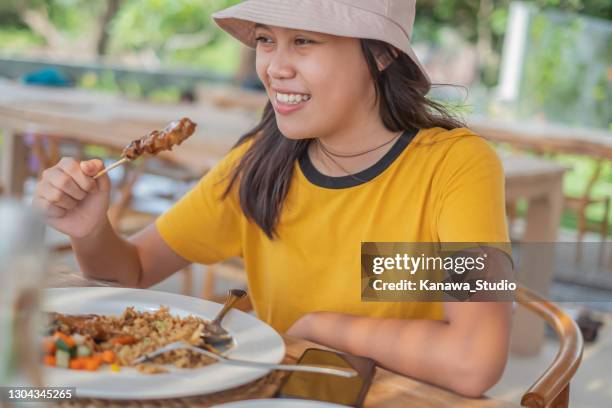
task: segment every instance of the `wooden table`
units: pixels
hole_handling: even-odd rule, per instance
[[[377,367],[375,376],[365,402],[365,407],[387,408],[424,407],[457,407],[508,408],[519,406],[509,402],[484,398],[476,399],[464,398],[456,394],[428,384],[396,374],[390,371]],[[55,268],[50,272],[47,287],[114,286],[107,282],[88,280],[81,276],[78,272],[65,268]],[[307,341],[289,336],[283,335],[286,347],[286,355],[285,362],[294,364],[307,347],[322,347]]]

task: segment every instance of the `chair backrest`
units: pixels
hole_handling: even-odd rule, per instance
[[[560,344],[559,350],[552,363],[522,397],[521,404],[528,407],[567,407],[569,403],[569,384],[581,361],[583,350],[583,340],[582,335],[575,321],[555,304],[547,300],[536,293],[524,287],[519,287],[516,294],[517,302],[546,320],[559,336]]]

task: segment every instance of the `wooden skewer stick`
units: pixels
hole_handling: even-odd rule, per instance
[[[95,179],[105,174],[111,170],[129,161],[130,161],[130,159],[126,157],[124,157],[102,170],[93,177]]]

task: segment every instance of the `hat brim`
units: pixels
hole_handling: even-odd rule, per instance
[[[275,2],[275,7],[271,8],[269,3],[265,0],[248,0],[215,13],[212,16],[217,25],[247,46],[252,48],[256,48],[255,25],[260,24],[322,33],[347,37],[380,40],[388,43],[407,54],[418,67],[430,84],[430,77],[411,46],[409,36],[401,27],[385,17],[376,13],[334,1],[304,0],[298,2],[284,1]]]

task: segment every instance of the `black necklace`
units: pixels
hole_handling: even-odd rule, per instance
[[[342,158],[351,158],[358,157],[377,150],[391,143],[401,136],[402,132],[400,132],[390,140],[376,147],[367,150],[362,152],[350,154],[341,154],[330,151],[318,138],[317,141],[321,149],[329,155]]]
[[[347,170],[336,160],[335,160],[333,156],[345,158],[349,158],[361,156],[371,152],[379,149],[389,144],[401,136],[404,132],[400,132],[400,133],[390,140],[376,147],[360,153],[352,154],[337,154],[332,152],[327,149],[319,139],[316,139],[317,145],[321,153],[322,153],[339,168],[344,172],[350,177],[361,183],[367,182],[367,180],[363,180]]]
[[[321,142],[317,143],[317,147],[318,146],[321,153],[322,153],[339,168],[344,172],[350,177],[360,182],[361,183],[365,183],[366,181],[356,176],[352,173],[347,170],[332,157],[322,146],[320,143]]]

